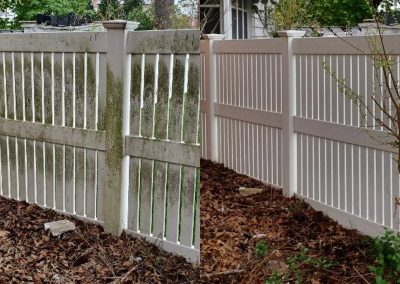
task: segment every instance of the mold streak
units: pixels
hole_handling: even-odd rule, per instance
[[[140,159],[131,156],[130,161],[130,179],[128,199],[128,203],[130,207],[128,215],[128,228],[135,232],[139,232],[139,214],[140,202],[139,198],[140,186]]]
[[[95,219],[96,213],[95,211],[96,207],[95,208],[96,202],[96,191],[97,193],[96,186],[96,151],[94,150],[86,150],[86,202],[85,206],[86,210],[86,216],[91,219]]]
[[[35,171],[36,189],[36,193],[37,203],[42,206],[45,206],[45,177],[44,172],[45,174],[44,153],[44,144],[41,142],[35,142],[34,144],[35,162]]]
[[[197,33],[183,30],[184,36],[176,32],[155,32],[149,37],[144,33],[125,33],[109,29],[98,47],[79,41],[79,47],[74,48],[72,43],[57,42],[42,49],[29,48],[29,43],[15,51],[8,50],[0,52],[0,122],[2,126],[0,136],[0,195],[37,204],[41,206],[103,223],[106,232],[120,233],[124,229],[137,233],[154,242],[165,239],[166,250],[175,250],[193,258],[197,253],[200,245],[199,234],[199,169],[197,164],[199,137],[199,57],[193,52],[198,46]],[[156,50],[170,41],[168,35],[174,36],[173,46]],[[129,42],[129,46],[119,45],[119,40]],[[23,37],[18,39],[18,45],[24,42]],[[136,35],[139,42],[132,41]]]
[[[64,149],[65,153],[64,170],[64,184],[65,190],[64,194],[65,204],[65,211],[69,213],[75,213],[74,208],[75,199],[74,192],[74,165],[75,161],[74,156],[74,147],[66,146],[64,146],[65,150]]]
[[[5,136],[0,136],[0,140],[1,164],[1,180],[2,184],[1,185],[2,195],[7,196],[5,197],[10,197],[9,184],[9,173],[8,144],[8,138]]]
[[[84,170],[85,164],[84,149],[80,148],[76,148],[75,151],[75,213],[80,216],[84,216],[85,210],[84,208],[85,204],[85,191],[84,193],[85,181]]]
[[[6,73],[6,68],[5,53],[3,52],[0,57],[0,73],[1,71],[0,80],[0,117],[2,117],[6,118],[7,116],[7,95],[6,84],[7,80]]]
[[[182,196],[181,201],[181,209],[180,213],[181,217],[180,228],[180,243],[191,248],[192,245],[193,230],[194,216],[193,207],[195,198],[196,182],[196,169],[191,167],[183,167],[182,172],[182,188],[181,192]]]
[[[96,206],[96,219],[99,221],[104,221],[103,208],[103,199],[105,188],[104,178],[105,174],[104,168],[105,160],[105,153],[103,152],[98,151],[97,154],[97,185]]]

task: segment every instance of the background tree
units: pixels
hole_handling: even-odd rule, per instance
[[[102,0],[100,4],[99,3],[98,18],[101,20],[108,20],[123,19],[124,17],[124,13],[123,8],[118,0]]]
[[[337,0],[333,1],[317,0],[310,0],[308,7],[308,11],[309,19],[318,22],[322,26],[355,26],[362,21],[367,18],[373,17],[369,3],[369,0]]]
[[[154,23],[154,28],[157,29],[166,29],[171,28],[172,24],[172,19],[171,17],[173,12],[174,4],[174,0],[155,0],[154,3],[155,12]]]
[[[125,0],[123,4],[123,11],[125,16],[129,15],[132,11],[139,8],[143,8],[144,3],[145,4],[143,0]]]
[[[6,13],[10,11],[14,6],[17,1],[7,0],[0,0],[0,12],[2,13]],[[0,29],[9,29],[11,26],[12,28],[12,21],[6,18],[0,18]]]
[[[39,14],[57,15],[64,16],[70,13],[74,13],[78,15],[93,14],[93,10],[89,10],[88,0],[70,0],[66,1],[50,0],[21,0],[11,7],[16,14],[16,21],[27,20],[36,20],[36,16]]]
[[[375,10],[374,5],[378,6],[381,3],[389,0],[381,0],[368,2],[371,0],[335,0],[331,1],[319,0],[263,0],[260,2],[264,4],[264,9],[259,9],[257,4],[253,5],[253,10],[269,35],[274,36],[278,30],[306,27],[337,26],[355,26],[367,18],[372,18],[374,13],[371,11]]]
[[[129,11],[129,12],[125,18],[126,20],[139,22],[139,26],[138,26],[137,30],[151,30],[153,29],[154,21],[154,9],[151,8],[149,9],[143,6],[141,6],[133,9]]]

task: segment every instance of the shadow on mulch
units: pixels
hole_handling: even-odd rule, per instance
[[[314,210],[304,202],[296,198],[285,198],[280,190],[270,188],[261,182],[227,169],[223,165],[201,160],[201,259],[202,263],[201,280],[205,283],[263,283],[274,274],[286,275],[285,283],[365,283],[374,279],[368,268],[374,262],[374,249],[372,239],[362,235],[355,230],[347,230],[321,213]],[[240,196],[238,189],[243,186],[267,189],[263,193],[247,197]],[[260,247],[257,255],[255,248],[258,242]]]
[[[26,203],[10,200],[0,197],[0,283],[111,283],[198,283],[199,275],[199,268],[185,262],[184,258],[171,255],[144,241],[125,234],[118,238],[105,233],[101,226],[89,223]],[[44,223],[68,218],[76,224],[76,230],[65,233],[58,237],[53,237],[49,232],[44,230]]]

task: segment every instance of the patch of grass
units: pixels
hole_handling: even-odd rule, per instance
[[[264,257],[267,253],[269,250],[268,244],[267,243],[263,241],[259,241],[258,243],[257,241],[255,248],[255,252],[256,256],[260,257]]]
[[[275,270],[272,274],[265,282],[265,284],[283,284],[283,280],[282,282],[283,276],[279,271]]]
[[[285,281],[289,281],[289,279],[295,279],[295,284],[301,284],[304,280],[304,276],[303,271],[309,267],[320,270],[326,270],[339,264],[337,261],[329,261],[329,259],[310,256],[308,253],[309,252],[308,248],[302,246],[299,253],[293,256],[287,258],[286,262],[288,266],[287,272],[283,274],[278,271],[273,271],[272,275],[266,280],[265,284],[269,284],[284,283]],[[279,278],[279,282],[277,282]]]

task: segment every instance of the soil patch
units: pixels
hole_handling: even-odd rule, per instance
[[[367,267],[373,264],[374,258],[373,239],[362,235],[355,230],[347,230],[319,212],[314,210],[304,202],[297,198],[285,198],[279,189],[273,189],[258,181],[230,170],[221,165],[202,160],[201,165],[201,253],[202,269],[201,278],[203,282],[214,283],[264,283],[268,279],[278,279],[285,275],[286,283],[364,283],[373,281],[374,277]],[[239,187],[261,188],[266,190],[262,193],[246,197],[239,194]]]
[[[104,233],[101,226],[89,223],[23,202],[18,202],[0,197],[0,283],[125,283],[198,283],[199,268],[187,263],[184,258],[171,255],[144,241],[125,234],[118,238],[109,234]],[[64,233],[58,237],[53,237],[50,232],[44,230],[44,223],[66,219],[76,223],[76,230]]]

